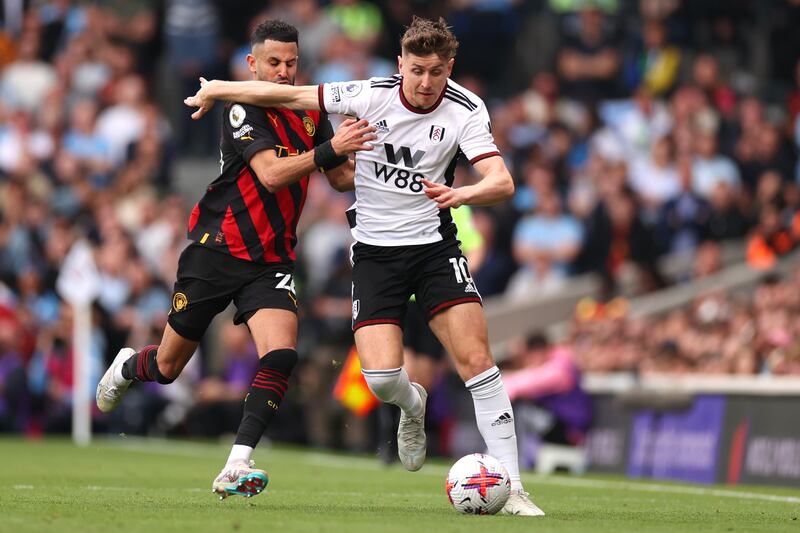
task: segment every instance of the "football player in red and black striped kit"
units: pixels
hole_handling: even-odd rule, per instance
[[[168,323],[160,344],[139,349],[122,348],[97,387],[97,405],[105,413],[115,408],[132,382],[154,381],[167,385],[176,379],[191,357],[212,319],[233,301],[237,309],[233,323],[246,323],[261,357],[259,367],[248,393],[236,439],[226,465],[211,487],[222,498],[233,493],[248,496],[260,493],[268,481],[266,472],[254,468],[250,456],[286,393],[289,377],[296,363],[297,303],[293,280],[297,223],[306,197],[310,174],[318,169],[325,173],[331,185],[338,190],[353,189],[354,164],[347,156],[359,150],[370,150],[375,130],[363,120],[345,120],[335,134],[325,113],[317,111],[293,111],[228,102],[225,112],[221,143],[221,173],[194,207],[189,220],[188,235],[193,242],[181,254]],[[254,79],[281,84],[294,84],[298,58],[298,33],[295,27],[280,21],[269,20],[256,27],[251,39],[252,51],[246,58]]]

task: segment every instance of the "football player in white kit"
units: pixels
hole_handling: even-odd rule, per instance
[[[458,242],[449,209],[465,205],[488,205],[509,199],[514,191],[513,180],[494,144],[488,112],[479,97],[449,79],[458,43],[443,18],[436,21],[415,17],[401,39],[398,76],[309,86],[276,85],[257,81],[231,82],[201,79],[201,89],[184,103],[197,109],[192,116],[199,119],[217,100],[230,100],[268,107],[323,111],[365,119],[378,130],[373,150],[356,153],[355,181],[356,201],[347,214],[355,241],[351,255],[353,266],[353,331],[365,378],[375,396],[402,409],[398,435],[398,451],[402,464],[412,472],[422,467],[426,454],[424,418],[427,393],[420,385],[410,382],[403,366],[402,324],[409,296],[415,293],[421,308],[427,312],[430,326],[450,355],[473,398],[477,424],[490,454],[500,460],[511,476],[512,493],[502,513],[532,516],[544,515],[524,491],[520,478],[512,407],[488,345],[487,327],[479,295]],[[475,184],[452,189],[456,159],[463,154],[483,178]]]

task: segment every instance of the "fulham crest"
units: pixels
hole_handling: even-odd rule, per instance
[[[441,126],[436,125],[432,125],[429,132],[429,138],[433,144],[439,144],[443,139],[445,132],[445,128]]]

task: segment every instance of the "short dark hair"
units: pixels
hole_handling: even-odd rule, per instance
[[[414,16],[411,23],[407,28],[401,39],[401,51],[410,53],[419,56],[427,56],[434,53],[441,58],[448,60],[455,57],[459,43],[444,19],[440,17],[437,21]]]
[[[297,28],[290,24],[280,20],[265,20],[256,27],[253,32],[250,39],[251,47],[261,44],[266,40],[272,40],[281,42],[298,44],[298,32]]]

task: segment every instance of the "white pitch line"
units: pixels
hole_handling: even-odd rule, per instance
[[[133,486],[128,487],[89,485],[81,488],[85,490],[94,492],[99,491],[105,492],[114,491],[142,491],[146,488]],[[380,497],[401,498],[430,498],[434,495],[429,492],[381,492]],[[315,491],[314,494],[326,496],[364,497],[370,495],[364,492],[354,491]],[[267,489],[270,494],[284,495],[299,494],[309,494],[305,491],[286,489]],[[197,487],[177,489],[163,487],[158,490],[168,490],[171,492],[178,491],[194,493],[205,493],[211,491]],[[33,490],[37,487],[33,485],[13,485],[11,489],[18,490]]]
[[[535,476],[533,484],[540,484],[593,489],[608,489],[706,496],[800,504],[800,497],[699,487],[675,486],[657,484],[558,477]],[[175,442],[159,439],[128,438],[123,441],[113,441],[112,447],[132,451],[197,457],[202,456],[207,457],[218,452],[202,444],[187,442]],[[376,471],[387,470],[386,466],[381,464],[378,459],[363,457],[332,456],[319,453],[312,453],[297,456],[298,461],[311,465],[335,468]],[[447,474],[447,467],[436,465],[427,465],[415,475],[442,476]],[[27,490],[34,489],[32,485],[14,485],[15,490]],[[133,490],[125,488],[109,488],[109,490]],[[90,488],[86,490],[105,490]]]
[[[91,485],[84,487],[85,490],[94,491],[104,491],[102,492],[111,491],[124,491],[137,490],[137,487],[126,487],[104,486]]]
[[[800,503],[800,497],[789,496],[697,487],[673,486],[648,483],[638,483],[569,478],[537,477],[535,484],[575,487],[591,489],[641,491],[660,493],[668,493],[686,495],[695,495],[798,504]],[[126,487],[89,485],[82,488],[89,491],[124,491],[143,490],[143,487]],[[386,493],[382,492],[381,496],[396,498],[430,498],[432,493],[418,492]],[[335,496],[364,496],[363,492],[323,491],[316,494]],[[276,494],[298,494],[307,492],[288,489],[273,490],[269,491]],[[35,485],[11,485],[12,490],[35,490]],[[176,490],[195,493],[206,492],[203,488],[184,488]],[[336,467],[353,468],[349,466],[338,463]],[[333,466],[332,463],[325,466]]]
[[[690,495],[698,495],[757,500],[800,504],[800,497],[769,494],[699,487],[674,486],[649,483],[637,483],[621,481],[609,481],[573,478],[551,477],[540,477],[536,477],[536,483],[563,486],[580,487],[598,489],[607,489],[641,491]]]
[[[609,481],[575,478],[534,476],[534,485],[538,484],[595,489],[608,489],[707,496],[790,503],[796,504],[800,503],[800,497],[778,495],[699,487],[674,486],[649,483],[639,483],[620,481]],[[386,469],[374,461],[363,458],[337,458],[320,454],[311,454],[305,462],[316,465],[337,468],[370,470],[372,471]],[[447,468],[436,465],[427,465],[415,475],[441,476],[447,474]]]

